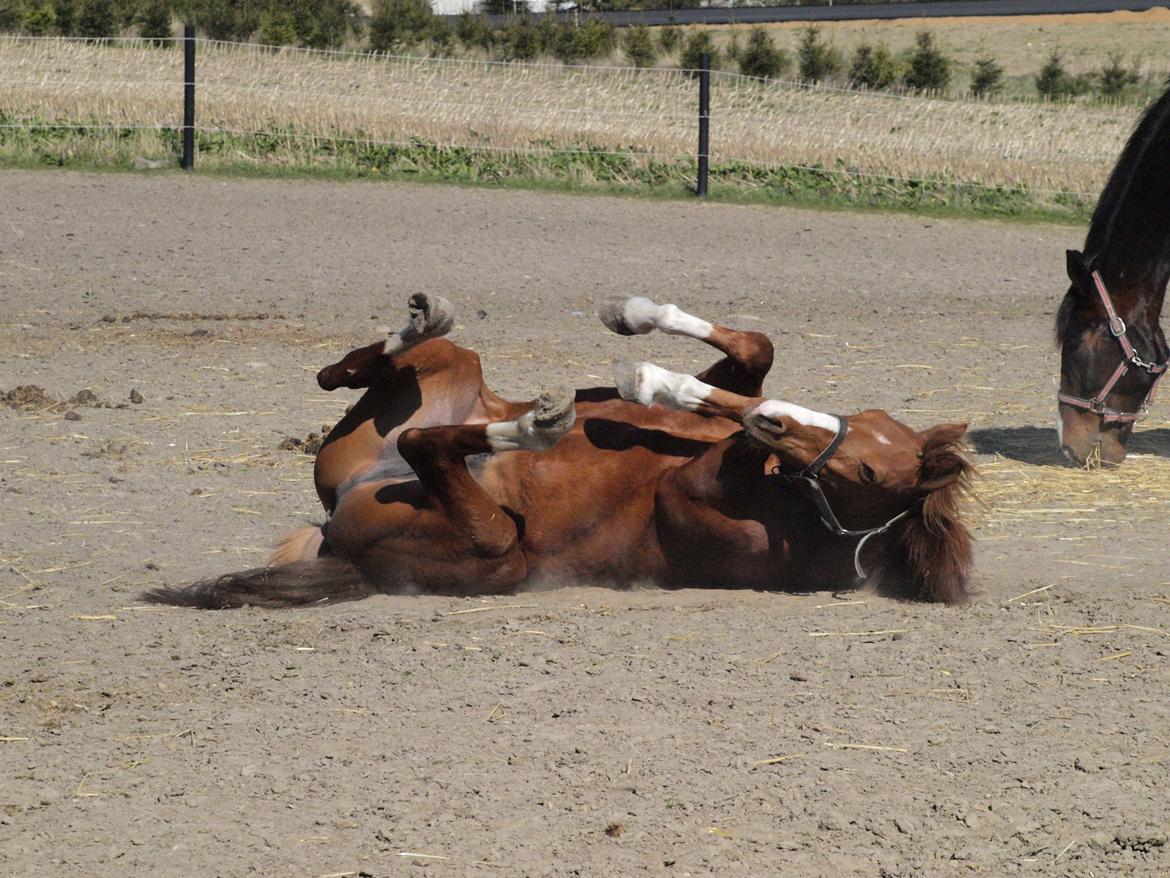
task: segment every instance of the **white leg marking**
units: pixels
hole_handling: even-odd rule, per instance
[[[565,392],[560,395],[542,394],[534,408],[513,421],[488,423],[484,429],[493,452],[524,450],[543,451],[550,449],[571,429],[575,421],[575,414],[570,393]]]
[[[618,304],[616,317],[623,326],[619,331],[635,334],[646,334],[656,329],[669,334],[689,336],[700,339],[707,339],[714,329],[712,324],[686,313],[673,304],[658,305],[648,298],[637,296],[628,298]],[[607,319],[603,313],[603,320]]]
[[[386,332],[388,337],[383,344],[383,355],[391,355],[402,351],[415,343],[419,340],[412,324],[408,323],[405,328],[397,332],[390,331],[388,327],[379,327],[379,332]]]
[[[669,304],[658,307],[656,318],[656,324],[658,329],[668,334],[689,336],[698,339],[707,339],[712,333],[714,328],[711,323],[689,314],[683,311],[673,304]]]
[[[619,378],[618,386],[623,398],[649,406],[656,403],[672,408],[696,411],[703,402],[707,400],[713,388],[690,375],[674,373],[649,363],[641,363],[633,368],[633,381],[624,381]]]
[[[790,403],[778,400],[768,400],[758,406],[753,413],[758,414],[771,420],[777,420],[782,417],[787,417],[805,426],[817,427],[836,433],[840,428],[840,422],[837,417],[824,413],[815,411]]]

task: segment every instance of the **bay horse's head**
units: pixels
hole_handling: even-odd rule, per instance
[[[380,341],[367,346],[355,349],[347,354],[338,362],[325,367],[318,372],[317,381],[320,387],[328,392],[343,387],[353,389],[364,389],[372,386],[379,380],[385,368],[392,368],[391,357],[385,353],[386,342]]]
[[[1108,277],[1108,286],[1079,251],[1069,250],[1066,261],[1071,284],[1057,314],[1057,340],[1061,348],[1061,374],[1058,401],[1058,435],[1062,453],[1077,466],[1096,460],[1105,465],[1118,465],[1125,459],[1127,443],[1136,421],[1150,401],[1167,364],[1167,346],[1157,315],[1161,303],[1148,293],[1154,282],[1150,277]]]
[[[865,538],[865,532],[897,534],[897,546],[883,561],[883,588],[901,595],[955,604],[965,600],[973,550],[969,532],[959,517],[959,502],[974,471],[963,446],[966,424],[944,424],[919,433],[880,410],[867,410],[844,419],[778,401],[765,401],[742,416],[747,433],[767,446],[778,459],[777,475],[806,491],[817,506],[823,522],[838,535]]]

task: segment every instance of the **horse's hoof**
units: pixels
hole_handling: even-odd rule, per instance
[[[555,391],[542,393],[532,411],[534,428],[544,433],[561,435],[571,429],[575,421],[574,395],[571,391],[562,388]]]
[[[520,448],[535,451],[545,451],[550,449],[571,429],[575,422],[574,396],[569,390],[542,393],[536,402],[534,408],[522,415],[516,423],[517,433],[514,439]]]
[[[445,297],[423,293],[417,293],[410,296],[408,303],[411,331],[419,336],[436,337],[447,334],[453,328],[455,317],[455,308]]]
[[[640,371],[639,364],[622,361],[613,363],[613,372],[615,384],[621,398],[628,401],[639,402],[640,378]]]
[[[657,307],[652,301],[643,297],[618,297],[607,298],[599,307],[598,314],[601,321],[607,328],[616,333],[624,336],[647,334],[655,328],[653,317]]]

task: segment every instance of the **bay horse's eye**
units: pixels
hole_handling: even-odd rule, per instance
[[[864,484],[872,484],[877,481],[877,477],[873,469],[863,462],[859,462],[859,471],[860,481]]]

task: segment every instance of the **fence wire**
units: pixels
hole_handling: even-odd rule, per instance
[[[396,56],[334,50],[315,50],[198,40],[197,117],[199,135],[270,134],[289,140],[391,146],[425,143],[499,154],[586,154],[668,162],[694,161],[697,118],[697,85],[688,71]],[[1138,114],[1134,108],[1119,106],[1087,111],[1076,105],[951,100],[840,89],[716,73],[712,79],[711,165],[825,171],[859,181],[879,180],[916,185],[929,182],[1087,199],[1100,189]],[[164,130],[181,120],[182,52],[135,39],[89,41],[58,38],[0,37],[0,110],[9,131],[17,124],[63,125],[97,123],[124,130]]]

